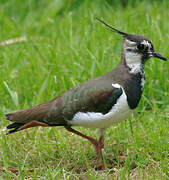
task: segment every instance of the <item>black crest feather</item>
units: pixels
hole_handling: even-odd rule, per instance
[[[97,20],[112,30],[114,31],[112,32],[116,32],[122,35],[122,36],[127,37],[128,35],[128,34],[118,30],[109,25],[100,19],[98,18],[96,18]]]

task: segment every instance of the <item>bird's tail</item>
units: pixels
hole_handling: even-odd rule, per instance
[[[10,124],[6,127],[9,131],[5,134],[7,135],[21,130],[37,126],[50,126],[48,124],[36,121],[31,121],[27,123],[19,123],[15,122],[11,124]]]
[[[15,123],[17,122],[10,124],[6,127],[9,131],[5,134],[7,135],[12,133],[17,132],[20,127],[23,126],[23,123]]]
[[[25,129],[32,127],[39,126],[50,126],[50,125],[43,121],[43,120],[52,104],[52,102],[48,102],[23,110],[21,110],[14,112],[6,114],[5,115],[6,119],[13,122],[6,127],[9,131],[6,133],[9,134]]]

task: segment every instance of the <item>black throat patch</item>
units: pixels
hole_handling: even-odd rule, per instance
[[[145,74],[143,73],[136,73],[138,74],[133,74],[130,80],[126,81],[125,88],[126,93],[127,97],[128,104],[131,109],[135,109],[138,105],[141,98],[141,97],[143,90],[143,86],[142,81],[145,80]]]

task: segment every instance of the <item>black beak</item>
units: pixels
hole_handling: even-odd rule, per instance
[[[152,54],[152,56],[163,60],[166,61],[167,61],[167,59],[157,52],[154,51]]]

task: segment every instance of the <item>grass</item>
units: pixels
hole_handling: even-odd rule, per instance
[[[44,1],[23,0],[7,1],[0,1],[0,42],[18,37],[26,36],[27,41],[23,43],[15,43],[10,46],[0,46],[0,93],[1,97],[0,110],[0,115],[1,119],[0,124],[1,129],[10,123],[3,118],[5,113],[28,107],[53,99],[70,88],[93,77],[104,74],[117,66],[120,61],[122,38],[116,34],[109,31],[94,19],[99,17],[120,30],[131,33],[144,35],[152,39],[155,49],[168,58],[169,54],[168,50],[169,28],[168,20],[169,16],[168,10],[169,4],[167,0],[159,1],[130,1],[125,4],[124,1],[65,1]],[[142,99],[135,113],[127,120],[117,125],[110,127],[107,131],[104,153],[107,168],[106,172],[94,170],[94,166],[96,159],[93,148],[89,142],[67,132],[62,127],[44,128],[32,128],[6,137],[2,131],[0,137],[0,168],[1,172],[0,177],[3,179],[25,179],[29,177],[33,179],[124,179],[169,179],[169,155],[168,151],[169,147],[168,134],[169,125],[168,121],[169,117],[169,106],[168,102],[169,90],[168,71],[169,67],[168,62],[163,62],[157,59],[150,59],[146,65],[146,73],[147,79]],[[76,128],[84,133],[95,137],[98,133],[93,130],[81,128]]]

